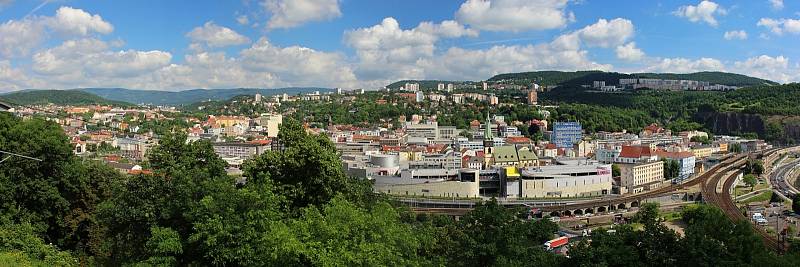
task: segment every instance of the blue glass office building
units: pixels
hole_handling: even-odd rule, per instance
[[[559,148],[571,148],[576,143],[581,140],[582,136],[582,128],[580,122],[555,122],[553,126],[551,135],[550,142],[554,144]]]

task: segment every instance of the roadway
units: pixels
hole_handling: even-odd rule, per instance
[[[795,177],[790,176],[795,175],[794,171],[800,164],[800,159],[797,159],[786,164],[778,165],[777,166],[774,171],[770,173],[769,177],[770,183],[773,189],[777,191],[777,193],[790,199],[795,195],[799,193],[795,187],[791,183]]]

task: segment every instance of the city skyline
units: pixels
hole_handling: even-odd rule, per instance
[[[669,72],[722,71],[738,73],[785,83],[800,80],[800,53],[794,45],[800,32],[797,2],[773,0],[741,1],[687,1],[651,2],[629,1],[612,5],[598,1],[549,0],[545,1],[482,0],[391,3],[359,0],[235,1],[220,3],[205,1],[124,1],[106,2],[84,1],[24,1],[2,0],[0,6],[0,92],[32,88],[117,87],[172,90],[204,88],[315,86],[373,89],[403,79],[482,80],[499,73],[545,70],[602,70],[624,72]]]

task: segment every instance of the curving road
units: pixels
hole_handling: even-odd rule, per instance
[[[794,174],[793,170],[800,166],[800,158],[793,161],[779,166],[775,170],[770,173],[769,177],[771,185],[778,193],[791,199],[795,195],[799,193],[790,183],[790,176]]]

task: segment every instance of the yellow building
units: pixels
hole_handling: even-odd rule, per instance
[[[249,119],[245,117],[239,116],[218,116],[220,117],[215,117],[214,119],[217,125],[223,127],[228,127],[236,125],[242,125],[246,126],[249,125]]]
[[[633,193],[638,193],[660,187],[661,183],[664,181],[663,170],[663,162],[659,161],[654,161],[649,163],[627,164],[618,164],[620,171],[620,194]]]
[[[719,152],[722,153],[727,153],[728,151],[728,143],[720,143],[718,144],[719,148]]]
[[[697,148],[692,148],[691,151],[694,155],[696,159],[702,159],[711,156],[713,153],[713,148],[711,147],[695,147]],[[726,149],[727,151],[727,146]]]

